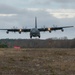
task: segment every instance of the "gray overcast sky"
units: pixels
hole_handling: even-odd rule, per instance
[[[75,0],[0,0],[0,28],[13,28],[14,26],[20,28],[24,27],[27,28],[33,28],[35,23],[34,24],[34,19],[36,15],[38,19],[38,27],[52,27],[53,25],[58,26],[71,26],[69,25],[73,26],[71,25],[75,26]],[[53,33],[46,32],[42,32],[41,35],[41,40],[42,38],[45,39],[55,37],[56,37],[60,38],[65,36],[69,38],[75,38],[75,28],[70,28],[66,29],[64,29],[65,31],[63,33],[60,31],[53,32],[55,31],[51,32]],[[22,39],[27,38],[29,38],[29,33],[24,33],[20,34],[16,33],[15,34],[10,32],[7,36],[6,31],[0,31],[0,35],[1,33],[0,37],[1,39],[4,38],[24,38]]]

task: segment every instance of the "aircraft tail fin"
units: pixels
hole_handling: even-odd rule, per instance
[[[37,28],[37,17],[35,17],[35,28]]]

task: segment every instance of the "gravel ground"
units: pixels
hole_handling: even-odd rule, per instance
[[[75,75],[75,49],[68,49],[52,48],[54,49],[46,48],[35,48],[29,49],[31,48],[23,49],[16,49],[6,48],[2,49],[1,47],[0,52],[0,75]]]

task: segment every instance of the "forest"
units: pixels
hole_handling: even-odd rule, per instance
[[[0,39],[0,48],[14,48],[16,46],[22,48],[75,48],[75,39],[68,39],[66,37],[59,39],[60,38],[55,38],[41,39]]]

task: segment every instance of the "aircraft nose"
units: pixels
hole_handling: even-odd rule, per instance
[[[34,34],[36,34],[36,32],[31,32]]]

